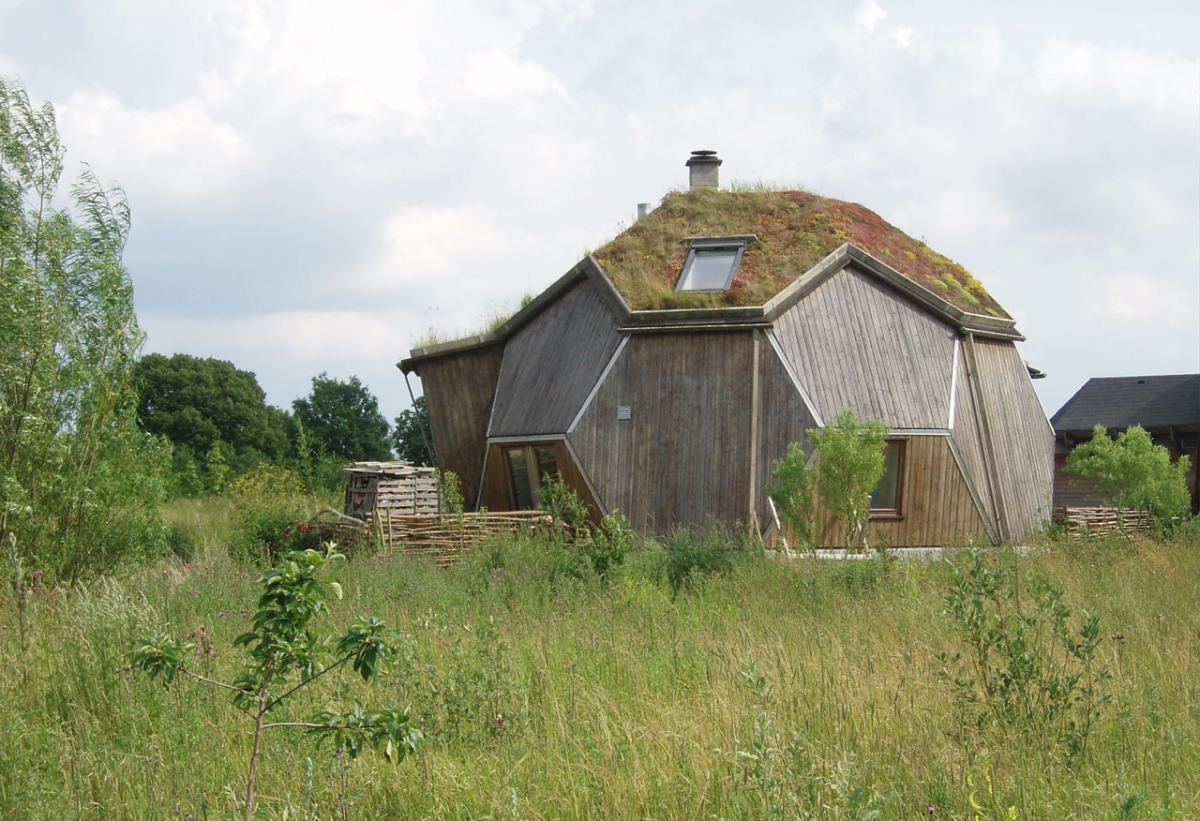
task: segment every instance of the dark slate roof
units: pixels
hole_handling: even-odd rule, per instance
[[[1089,432],[1098,424],[1112,430],[1121,430],[1137,424],[1148,430],[1200,426],[1200,374],[1132,377],[1100,377],[1090,379],[1050,420],[1055,432]]]

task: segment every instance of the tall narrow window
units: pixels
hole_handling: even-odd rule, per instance
[[[729,289],[741,261],[746,244],[746,240],[696,240],[692,243],[676,288],[677,291],[719,291]]]
[[[884,452],[885,462],[884,475],[871,494],[871,513],[885,516],[900,514],[903,461],[905,441],[901,440],[893,440],[886,443]]]
[[[519,448],[509,448],[504,451],[508,467],[513,506],[517,510],[529,510],[534,508],[533,490],[530,481],[527,451],[525,447]]]

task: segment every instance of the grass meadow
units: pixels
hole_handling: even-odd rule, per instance
[[[971,557],[963,552],[938,561],[773,561],[752,550],[734,550],[724,572],[694,576],[676,592],[664,576],[663,544],[641,544],[609,581],[565,571],[564,547],[534,540],[492,542],[448,570],[417,558],[357,556],[342,571],[345,595],[322,625],[332,632],[357,615],[379,614],[400,633],[401,657],[390,673],[368,686],[349,676],[324,679],[276,721],[349,701],[407,708],[425,734],[421,752],[395,766],[371,750],[353,760],[286,727],[267,734],[260,772],[261,813],[268,818],[621,819],[1184,819],[1200,817],[1200,541],[1194,533],[1166,543],[1112,541],[995,554],[990,560],[1031,592],[1047,581],[1060,588],[1073,626],[1090,610],[1101,620],[1089,709],[1076,689],[1065,708],[1075,725],[1090,715],[1086,745],[1063,743],[1058,732],[988,717],[987,704],[971,703],[943,672],[956,650],[970,657],[970,644],[944,610],[946,594]],[[221,693],[180,677],[169,688],[130,669],[128,653],[136,637],[169,630],[194,642],[195,671],[232,681],[246,657],[231,641],[249,627],[260,570],[231,560],[225,547],[233,515],[219,503],[187,502],[170,511],[187,547],[180,557],[78,587],[0,593],[0,818],[238,818],[252,728]],[[1044,624],[1031,619],[1027,636],[1046,638]]]

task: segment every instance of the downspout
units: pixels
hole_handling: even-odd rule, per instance
[[[436,454],[431,444],[431,435],[426,428],[425,420],[421,414],[417,412],[418,423],[421,431],[423,443],[430,461],[433,467],[438,467]],[[410,384],[408,372],[404,372],[404,377],[414,411],[416,413],[415,401],[415,397]]]

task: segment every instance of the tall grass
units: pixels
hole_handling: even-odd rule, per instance
[[[1020,731],[1000,726],[964,734],[937,655],[960,642],[941,604],[953,572],[947,562],[803,561],[775,563],[745,550],[733,552],[720,573],[694,573],[676,592],[664,572],[663,546],[643,546],[608,583],[564,570],[563,546],[536,542],[495,542],[448,571],[407,558],[356,559],[343,574],[346,597],[333,613],[336,629],[357,614],[380,614],[403,633],[400,665],[365,694],[349,683],[316,693],[298,712],[329,699],[407,704],[427,735],[422,754],[394,768],[370,753],[352,763],[285,730],[267,739],[261,780],[268,811],[298,817],[565,818],[885,818],[1186,818],[1200,815],[1199,540],[1171,544],[1116,542],[1003,557],[1025,577],[1053,579],[1072,608],[1100,611],[1105,637],[1101,656],[1113,675],[1090,743],[1083,754],[1032,745]],[[0,602],[0,817],[222,818],[233,814],[249,746],[245,724],[222,697],[181,681],[167,689],[133,675],[124,659],[135,635],[165,629],[194,634],[203,671],[228,679],[241,663],[230,642],[247,626],[257,574],[215,550],[201,550],[190,564],[177,560],[72,591],[34,590],[22,610],[11,590]]]

